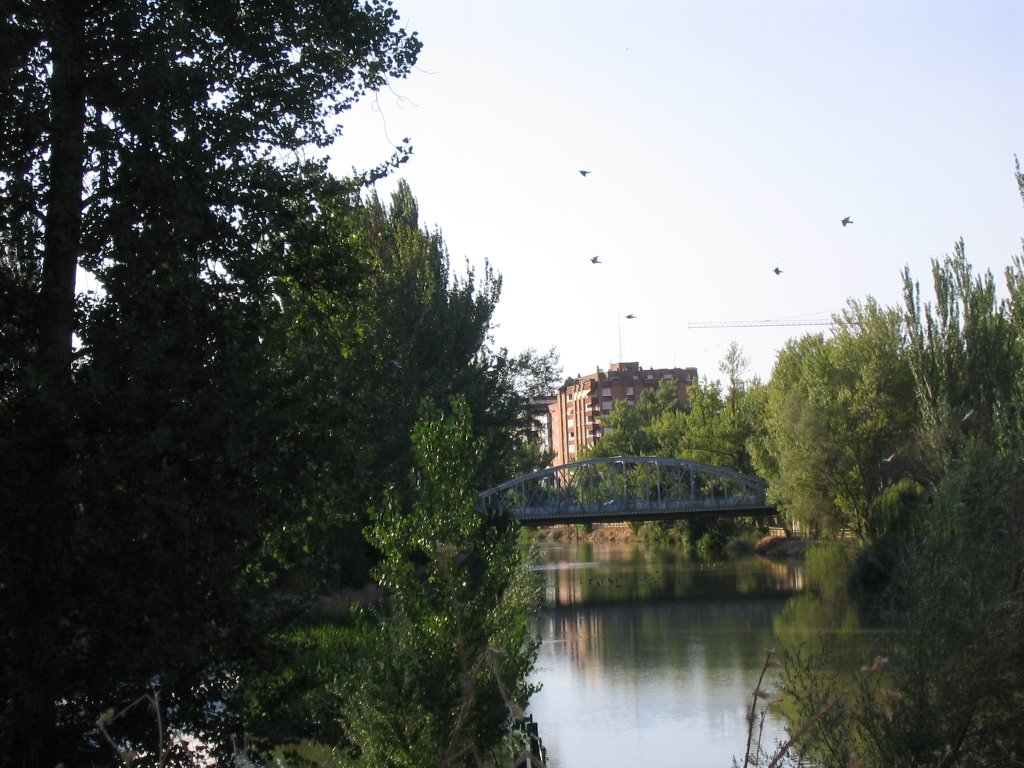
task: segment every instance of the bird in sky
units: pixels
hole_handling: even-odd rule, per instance
[[[635,319],[636,317],[636,315],[631,313],[625,316],[627,320],[628,319]]]
[[[780,267],[775,267],[772,271],[777,275],[779,275],[784,271],[779,268]]]
[[[850,224],[854,223],[851,217],[847,216],[841,220],[842,225],[845,227],[849,224]]]
[[[601,263],[600,258],[599,256],[595,256],[591,257],[590,262],[593,264],[597,264]]]
[[[581,176],[585,177],[589,174],[592,173],[588,170],[584,170],[582,169],[578,171],[581,175]]]

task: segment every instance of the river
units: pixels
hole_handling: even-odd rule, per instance
[[[728,768],[743,756],[747,734],[746,717],[767,650],[779,644],[778,633],[816,613],[786,604],[802,598],[806,579],[801,561],[772,561],[752,555],[737,559],[706,560],[679,548],[619,543],[541,544],[537,569],[544,580],[545,608],[533,619],[541,644],[532,681],[543,685],[528,707],[538,725],[551,768]],[[765,730],[766,747],[785,735],[782,718],[769,712]],[[810,621],[836,622],[816,617]]]

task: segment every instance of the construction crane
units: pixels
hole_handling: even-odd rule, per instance
[[[807,326],[831,326],[839,324],[833,319],[768,319],[763,320],[717,321],[707,321],[691,322],[687,324],[688,329],[723,328],[756,327]]]

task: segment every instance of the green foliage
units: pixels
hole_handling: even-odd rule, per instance
[[[358,363],[379,373],[381,382],[367,405],[376,413],[366,443],[380,442],[380,427],[389,438],[369,460],[380,463],[387,473],[404,476],[412,464],[407,438],[422,398],[443,402],[456,395],[464,397],[474,417],[474,428],[486,438],[487,454],[479,465],[478,488],[490,487],[511,477],[514,462],[521,459],[517,435],[534,427],[528,405],[530,397],[550,390],[560,374],[554,350],[542,355],[531,349],[517,355],[489,346],[490,323],[501,291],[501,280],[486,263],[481,278],[467,265],[464,278],[452,273],[441,233],[419,228],[417,202],[404,181],[393,194],[390,207],[373,195],[365,206],[362,224],[367,235],[364,247],[372,271],[361,285],[360,311],[366,327]]]
[[[669,415],[682,410],[678,398],[678,383],[666,380],[655,390],[645,390],[638,397],[634,406],[620,404],[606,417],[602,417],[601,422],[606,434],[586,453],[590,459],[622,455],[631,456],[646,456],[659,455],[661,445],[656,434],[656,425]]]
[[[752,452],[758,473],[770,481],[770,495],[790,517],[818,531],[833,532],[848,527],[869,540],[884,533],[886,520],[894,515],[888,486],[901,480],[910,469],[915,419],[912,378],[906,358],[900,315],[870,299],[864,304],[853,301],[838,319],[839,329],[829,340],[818,334],[789,342],[779,354],[761,411],[763,430],[752,439]],[[880,498],[887,497],[885,514],[878,509]]]
[[[740,421],[740,413],[732,411],[732,405],[741,401],[742,393],[730,393],[728,397],[724,396],[719,382],[697,381],[688,388],[689,408],[661,420],[656,427],[663,450],[674,457],[746,471],[749,463],[746,457],[744,428]]]
[[[1009,765],[1024,747],[1016,711],[1022,699],[1024,648],[1024,596],[1021,592],[1019,554],[1024,535],[1016,508],[1005,505],[1005,493],[1020,494],[1020,477],[1009,483],[989,449],[978,446],[966,450],[965,463],[944,480],[923,524],[928,533],[902,550],[890,592],[897,605],[886,622],[897,630],[878,637],[875,661],[856,661],[827,649],[824,657],[795,657],[785,676],[787,692],[793,699],[795,725],[812,724],[802,751],[803,756],[820,766],[976,766]]]
[[[903,764],[924,765],[936,751],[949,750],[948,764],[975,766],[1005,764],[1010,753],[1023,754],[1024,738],[1012,713],[1021,702],[1024,683],[1024,589],[1021,584],[1019,554],[1024,538],[1017,502],[1024,480],[1019,469],[998,459],[989,445],[972,441],[937,489],[923,526],[924,535],[914,540],[914,550],[900,561],[895,587],[901,631],[889,649],[894,687],[901,695],[884,748],[900,756]]]
[[[324,456],[322,475],[327,485],[341,485],[328,515],[314,516],[316,521],[336,520],[333,526],[321,525],[309,542],[308,564],[328,587],[363,583],[376,554],[361,541],[367,507],[376,502],[381,489],[394,483],[394,491],[408,506],[413,493],[405,482],[414,463],[409,436],[424,398],[443,403],[455,395],[464,398],[474,415],[474,431],[486,440],[486,453],[476,465],[475,488],[485,488],[534,468],[544,457],[529,451],[528,433],[533,427],[528,397],[557,381],[557,355],[552,351],[542,355],[531,349],[517,355],[489,347],[492,316],[500,294],[501,279],[487,266],[481,278],[468,266],[464,275],[453,272],[441,233],[420,228],[418,205],[407,184],[400,182],[388,205],[374,195],[366,202],[342,196],[319,202],[305,220],[321,223],[329,239],[352,249],[357,261],[351,269],[333,275],[312,293],[305,284],[289,285],[286,310],[294,308],[295,319],[287,318],[284,346],[289,374],[315,408],[317,428],[323,436],[319,451],[348,447],[350,455]],[[306,270],[322,270],[338,263],[321,257],[325,238],[306,237]]]
[[[630,527],[634,535],[635,535],[647,545],[665,545],[671,542],[669,532],[664,524],[660,524],[656,521],[646,521],[642,523],[630,523]]]
[[[724,394],[720,382],[703,380],[692,383],[687,391],[688,404],[685,408],[678,401],[678,384],[664,381],[657,390],[642,392],[634,407],[619,407],[601,421],[607,434],[587,453],[591,458],[620,455],[673,457],[737,469],[746,473],[752,470],[745,443],[757,427],[757,413],[747,405],[748,394],[759,387],[757,382],[748,385],[741,377],[746,365],[739,346],[733,344],[722,364],[723,371],[729,375],[728,388]]]
[[[933,263],[933,286],[936,298],[935,304],[921,304],[919,285],[913,282],[908,269],[904,273],[904,289],[907,317],[911,340],[910,357],[925,429],[948,429],[951,420],[960,421],[968,410],[990,417],[996,403],[1008,401],[1019,367],[1014,341],[1018,331],[1011,325],[1007,304],[997,301],[995,283],[991,272],[975,277],[966,258],[964,245],[962,240],[955,245],[954,255]]]
[[[1024,585],[1019,557],[1024,541],[1019,500],[1024,489],[1020,457],[1024,392],[1020,385],[1021,324],[1019,259],[1007,271],[1009,298],[997,301],[992,275],[974,277],[959,242],[953,256],[933,263],[935,304],[921,304],[919,288],[904,274],[909,343],[905,356],[912,374],[920,424],[904,463],[909,476],[889,488],[874,507],[900,539],[872,549],[874,562],[861,564],[861,578],[888,584],[889,625],[895,630],[881,636],[878,656],[860,669],[807,654],[794,656],[785,678],[797,726],[809,733],[801,753],[818,766],[985,766],[1014,764],[1024,752],[1024,738],[1016,714],[1024,700]]]
[[[327,145],[342,129],[335,117],[363,93],[409,71],[420,43],[396,27],[397,15],[386,2],[358,6],[336,0],[262,4],[258,13],[238,2],[187,4],[162,0],[55,4],[33,0],[5,8],[2,23],[5,51],[0,90],[0,235],[3,321],[0,449],[5,535],[0,541],[0,762],[24,765],[80,764],[104,758],[91,734],[98,711],[137,699],[140,691],[158,684],[168,723],[224,749],[236,722],[239,683],[268,654],[267,641],[286,618],[287,603],[267,600],[266,585],[281,566],[282,545],[330,495],[310,488],[317,435],[300,432],[313,414],[267,354],[280,281],[311,282],[288,248],[271,248],[269,232],[297,232],[295,200],[316,195],[330,185],[319,162],[300,159],[299,148]],[[78,268],[89,270],[102,290],[91,300],[75,300]],[[152,727],[143,717],[122,721],[129,740]],[[334,256],[342,273],[352,262],[330,243],[320,261]]]
[[[537,598],[528,581],[514,528],[507,520],[485,520],[476,512],[475,474],[484,449],[481,441],[473,436],[465,403],[456,399],[445,415],[428,405],[412,436],[416,463],[411,482],[416,500],[409,514],[392,497],[373,516],[367,535],[384,556],[375,574],[390,596],[388,613],[373,625],[344,715],[346,729],[369,766],[468,765],[501,740],[509,717],[531,692],[524,679],[535,659],[536,645],[527,639],[526,612]]]
[[[737,522],[731,518],[707,519],[698,518],[688,521],[688,537],[694,544],[697,551],[705,555],[721,552],[737,532]]]
[[[419,230],[411,192],[403,186],[391,207],[360,199],[359,188],[407,158],[407,148],[352,182],[331,178],[320,152],[342,133],[341,115],[362,94],[408,72],[420,48],[387,0],[191,4],[158,0],[99,3],[30,1],[6,8],[1,24],[5,46],[0,92],[0,458],[5,529],[0,552],[0,764],[37,765],[104,763],[114,759],[94,734],[96,715],[158,686],[167,728],[199,737],[225,760],[231,735],[249,726],[264,736],[281,730],[248,685],[274,668],[303,601],[313,589],[364,580],[375,556],[362,538],[366,505],[397,472],[400,481],[414,462],[407,443],[420,397],[465,394],[489,443],[471,488],[510,466],[526,414],[524,390],[552,374],[551,357],[490,351],[487,336],[501,281],[488,269],[481,282],[451,276],[440,235]],[[119,739],[143,744],[153,724],[135,711],[117,722]],[[323,695],[293,679],[278,689],[281,716],[303,696]],[[86,269],[99,288],[92,298],[76,297],[77,269]]]
[[[586,454],[591,458],[623,455],[672,457],[750,472],[753,466],[746,445],[757,431],[760,412],[756,399],[762,387],[757,381],[748,384],[742,378],[746,363],[738,346],[734,342],[722,363],[722,371],[728,375],[729,389],[723,394],[721,382],[701,380],[692,383],[687,391],[688,403],[686,408],[679,403],[677,383],[664,381],[657,390],[642,392],[634,407],[618,407],[602,421],[607,433]],[[718,552],[737,536],[740,528],[735,520],[698,518],[684,522],[688,539],[702,552]]]

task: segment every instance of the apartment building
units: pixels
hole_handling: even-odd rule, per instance
[[[679,399],[684,405],[688,403],[687,387],[698,378],[697,368],[644,369],[638,362],[614,362],[607,371],[599,369],[594,373],[579,377],[561,388],[548,408],[547,424],[550,442],[545,448],[555,453],[554,466],[575,461],[580,453],[594,444],[603,434],[602,417],[607,417],[615,407],[634,405],[643,392],[657,389],[666,379],[679,383]]]

